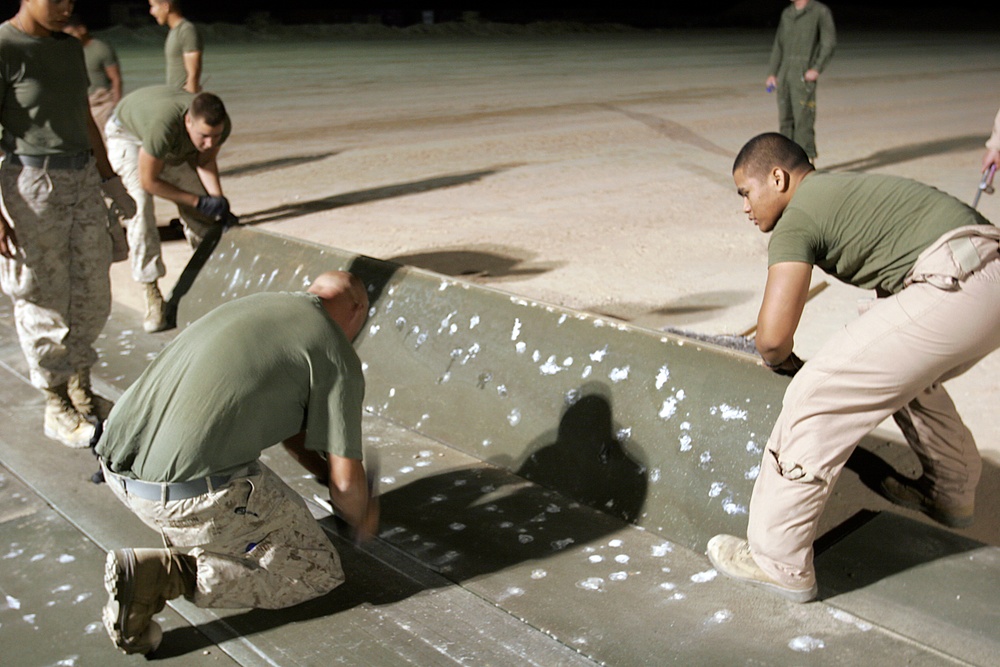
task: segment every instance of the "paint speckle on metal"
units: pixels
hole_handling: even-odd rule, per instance
[[[628,379],[630,371],[630,366],[627,365],[619,368],[613,368],[608,377],[613,383],[618,383]]]
[[[733,612],[727,609],[722,609],[715,612],[707,621],[709,624],[721,624],[730,621],[733,617]]]
[[[515,341],[519,338],[522,324],[519,318],[515,318],[511,333],[511,341]]]
[[[869,623],[847,612],[833,608],[828,608],[828,611],[833,618],[838,621],[852,625],[862,632],[867,632],[873,629],[873,626]]]
[[[534,580],[539,580],[544,578],[547,576],[547,572],[543,569],[536,569],[531,572],[530,577]]]
[[[600,363],[608,353],[609,348],[606,344],[604,347],[591,353],[588,357],[595,363]]]
[[[577,582],[576,586],[584,590],[596,592],[603,592],[605,582],[603,578],[599,577],[591,577]]]
[[[671,397],[663,401],[662,405],[658,413],[659,419],[668,420],[673,417],[676,413],[677,400],[675,397]]]
[[[717,406],[713,406],[710,410],[710,414],[720,416],[723,420],[728,421],[737,420],[746,421],[748,413],[744,410],[730,406],[730,405],[724,403]]]
[[[789,641],[788,646],[793,651],[806,653],[825,648],[825,641],[806,635],[796,637]]]
[[[706,583],[712,581],[718,576],[718,572],[714,569],[710,569],[702,572],[697,573],[691,576],[690,579],[693,583]]]

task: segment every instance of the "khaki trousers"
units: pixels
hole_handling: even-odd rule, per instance
[[[232,480],[221,488],[192,498],[165,502],[131,496],[108,473],[108,485],[119,499],[146,524],[161,534],[167,547],[184,547],[197,561],[197,579],[193,602],[200,607],[229,608],[285,608],[325,594],[344,582],[339,556],[329,539],[309,511],[301,497],[268,468],[257,462],[250,474]]]
[[[767,574],[780,582],[799,588],[814,583],[813,547],[818,521],[842,468],[859,441],[887,417],[896,414],[909,445],[915,450],[932,485],[932,496],[956,505],[972,505],[982,465],[975,442],[941,383],[959,375],[1000,345],[1000,264],[994,242],[991,259],[951,290],[916,282],[891,297],[879,299],[873,307],[834,336],[815,357],[809,360],[788,386],[781,411],[768,442],[750,503],[748,537],[755,560]],[[951,259],[945,246],[927,257],[927,265]]]
[[[108,226],[108,211],[101,192],[99,176],[92,160],[84,169],[49,169],[11,165],[5,159],[0,167],[0,191],[4,213],[13,226],[18,241],[14,259],[0,258],[0,287],[12,298],[19,342],[28,364],[32,384],[41,390],[65,383],[74,372],[93,366],[98,356],[93,346],[106,323],[111,311],[111,289],[109,271],[111,260],[111,239]]]

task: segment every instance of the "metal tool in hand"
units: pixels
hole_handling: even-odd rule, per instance
[[[996,167],[994,163],[983,175],[972,203],[972,207],[976,208],[981,195],[984,192],[989,195],[993,194],[995,190],[991,183]]]

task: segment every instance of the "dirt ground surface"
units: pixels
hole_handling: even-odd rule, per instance
[[[549,303],[610,315],[649,328],[673,327],[703,334],[739,334],[753,327],[765,279],[767,238],[746,220],[729,174],[734,154],[750,136],[777,128],[776,104],[763,88],[772,33],[760,31],[608,32],[558,34],[506,31],[494,34],[368,38],[226,40],[211,34],[206,42],[205,87],[223,97],[234,121],[234,132],[222,152],[223,186],[243,222],[280,233],[437,271]],[[980,160],[1000,99],[1000,57],[994,33],[842,33],[837,53],[818,86],[818,167],[894,174],[918,179],[969,202],[977,190]],[[988,462],[979,502],[995,506],[1000,493],[1000,428],[994,414],[1000,395],[1000,354],[994,354],[948,386]],[[836,283],[818,271],[812,281],[832,283],[808,303],[795,350],[806,359],[839,327],[856,316],[858,301],[874,295]],[[162,44],[150,40],[118,44],[127,91],[162,81]],[[168,290],[191,254],[188,246],[164,229]],[[116,300],[141,310],[141,294],[122,263],[112,268]],[[1000,529],[982,513],[970,535],[1000,545]],[[979,210],[1000,222],[1000,195],[981,199]],[[158,217],[165,226],[176,210],[158,201]]]

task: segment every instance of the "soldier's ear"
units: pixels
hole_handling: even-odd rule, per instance
[[[786,170],[780,167],[774,167],[770,174],[769,182],[776,191],[784,193],[784,192],[788,191],[791,181],[790,173]]]

